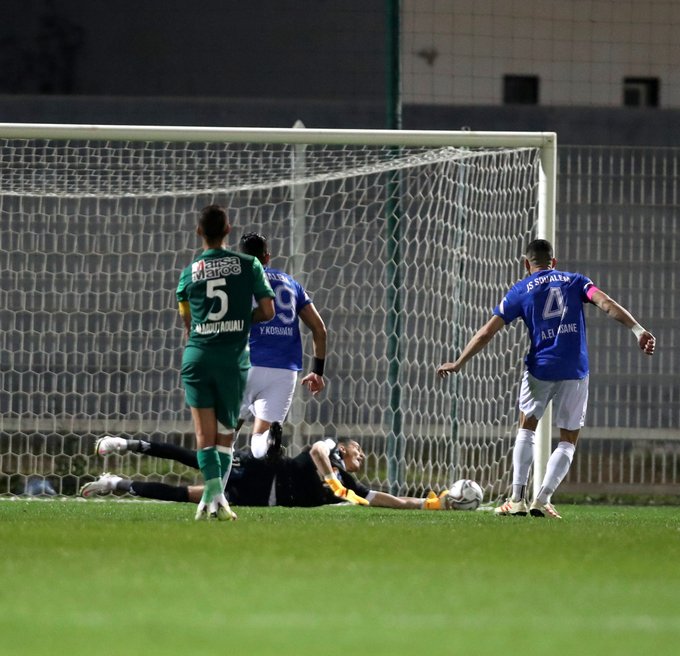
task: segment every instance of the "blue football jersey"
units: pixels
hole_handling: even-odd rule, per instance
[[[253,324],[250,334],[250,357],[252,365],[298,371],[302,369],[302,346],[298,316],[299,312],[312,301],[302,286],[288,274],[278,270],[266,268],[265,274],[274,292],[275,314],[274,318],[267,322]]]
[[[516,283],[509,291],[493,312],[507,324],[518,318],[522,318],[528,329],[532,345],[524,361],[531,376],[543,380],[583,379],[589,372],[585,319],[583,305],[589,302],[587,291],[594,283],[582,274],[551,270],[541,270]]]

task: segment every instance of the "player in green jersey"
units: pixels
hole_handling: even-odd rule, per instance
[[[191,410],[197,441],[199,466],[205,482],[205,489],[195,519],[202,519],[210,515],[223,519],[235,519],[223,492],[231,468],[234,434],[250,364],[248,342],[251,324],[270,320],[274,315],[274,294],[264,274],[263,267],[257,258],[224,248],[222,244],[230,230],[226,209],[216,205],[211,205],[201,210],[196,231],[202,240],[203,251],[181,274],[177,291],[179,310],[185,326],[187,341],[182,360],[181,374],[187,403]],[[227,433],[218,433],[218,422],[225,427]],[[253,297],[257,303],[253,310]]]

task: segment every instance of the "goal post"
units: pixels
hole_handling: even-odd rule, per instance
[[[537,238],[548,239],[555,249],[557,174],[557,159],[556,138],[540,150],[538,221],[537,226]],[[534,453],[534,464],[532,474],[533,498],[537,497],[545,474],[550,453],[552,434],[552,404],[549,404],[537,426]]]
[[[107,462],[91,454],[96,437],[106,433],[146,439],[169,439],[192,446],[192,426],[179,381],[182,339],[173,296],[178,274],[200,247],[193,230],[199,208],[213,202],[227,206],[233,223],[232,245],[244,231],[257,230],[268,236],[275,267],[292,272],[304,283],[329,328],[328,385],[322,396],[298,403],[284,431],[293,452],[322,436],[357,437],[368,455],[366,476],[372,487],[407,495],[442,488],[458,477],[475,478],[492,500],[509,488],[509,454],[517,424],[516,395],[526,343],[522,326],[511,325],[453,381],[436,381],[435,365],[452,357],[487,318],[502,294],[521,276],[521,255],[528,239],[538,236],[554,240],[556,136],[546,132],[411,131],[84,125],[0,124],[0,218],[3,235],[2,334],[0,338],[0,494],[20,494],[31,475],[49,479],[58,493],[70,494],[105,468],[128,475],[192,482],[197,476],[179,465],[111,455]],[[543,422],[535,474],[543,472],[550,444],[550,422]],[[306,334],[305,367],[312,348]]]

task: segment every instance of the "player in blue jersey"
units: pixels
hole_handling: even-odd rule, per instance
[[[271,445],[280,445],[282,424],[286,417],[292,401],[298,374],[303,364],[302,344],[299,323],[299,319],[311,330],[313,343],[312,371],[300,381],[314,396],[326,387],[323,377],[326,353],[327,330],[322,319],[304,288],[288,274],[269,267],[271,256],[268,250],[266,238],[258,233],[251,232],[243,235],[240,241],[241,251],[258,259],[264,267],[265,275],[275,294],[275,317],[269,321],[252,326],[249,343],[251,364],[237,429],[252,415],[254,420],[250,444],[253,457],[263,458]]]
[[[536,239],[529,244],[526,251],[525,266],[528,276],[513,286],[494,310],[492,318],[475,334],[464,348],[457,360],[440,365],[436,372],[442,378],[457,372],[507,324],[520,317],[528,328],[531,345],[526,359],[519,397],[520,421],[513,452],[513,480],[511,497],[495,511],[502,516],[510,515],[561,518],[551,503],[551,496],[569,471],[580,429],[583,425],[587,406],[589,369],[584,309],[584,304],[591,303],[633,331],[640,350],[651,356],[655,348],[655,337],[637,322],[631,313],[600,290],[585,275],[557,270],[551,243],[543,239]],[[560,430],[560,441],[549,459],[540,491],[529,507],[525,498],[528,479],[533,459],[534,438],[538,422],[552,400],[555,413],[555,422]]]

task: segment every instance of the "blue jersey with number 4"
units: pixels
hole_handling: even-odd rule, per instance
[[[298,317],[299,312],[312,301],[302,286],[289,275],[279,270],[265,268],[265,274],[274,292],[275,316],[269,322],[253,324],[250,334],[250,357],[252,365],[298,371],[302,369],[302,345]]]
[[[493,312],[507,324],[518,318],[522,319],[528,328],[531,346],[524,362],[531,376],[543,380],[558,380],[581,379],[588,375],[589,369],[584,311],[582,306],[589,301],[587,293],[593,282],[582,274],[559,271],[550,269],[537,271],[514,285]]]

